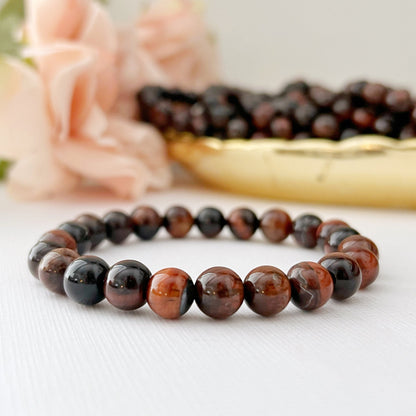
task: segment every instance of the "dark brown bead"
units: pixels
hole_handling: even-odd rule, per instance
[[[195,290],[194,285],[189,275],[185,272],[176,268],[167,268],[159,271],[152,276],[149,282],[147,293],[147,301],[151,309],[158,315],[167,319],[175,319],[186,313],[192,304],[195,296]]]
[[[365,100],[370,104],[375,105],[379,105],[383,104],[388,90],[387,89],[384,85],[376,83],[369,83],[364,86],[364,87],[362,91],[362,95]]]
[[[190,212],[186,208],[179,206],[175,206],[167,209],[164,219],[164,225],[166,229],[171,236],[175,238],[182,238],[186,236],[194,224],[194,220]]]
[[[196,289],[196,303],[203,313],[215,319],[223,319],[227,318],[236,312],[240,307],[244,299],[244,288],[243,283],[238,275],[233,271],[225,267],[213,267],[204,271],[198,278],[195,285]]]
[[[59,229],[55,229],[47,232],[40,237],[39,241],[42,242],[48,243],[57,247],[66,248],[77,251],[77,245],[75,239],[67,232],[63,230]]]
[[[227,220],[229,226],[231,231],[235,237],[242,240],[246,240],[252,237],[255,232],[259,226],[259,221],[257,217],[254,212],[249,209],[245,208],[240,208],[232,211]]]
[[[104,223],[101,219],[94,215],[90,214],[82,214],[76,218],[76,222],[77,222],[83,225],[89,230],[92,247],[91,245],[92,249],[98,246],[102,242],[106,239],[107,235],[106,234],[106,227]]]
[[[221,232],[225,225],[226,221],[222,213],[217,208],[208,207],[201,210],[195,218],[195,222],[198,228],[203,235],[208,238],[213,238],[217,236]]]
[[[252,114],[252,118],[254,126],[258,129],[262,130],[268,127],[275,113],[275,108],[271,102],[263,102],[255,108]]]
[[[260,131],[259,131],[252,133],[251,139],[255,139],[253,140],[260,139],[264,139],[268,137],[268,134],[264,132]]]
[[[315,86],[310,88],[309,93],[310,97],[318,106],[322,108],[326,108],[330,107],[333,103],[335,99],[335,94],[331,91],[326,88],[319,86]]]
[[[122,310],[133,310],[139,308],[145,304],[148,284],[151,274],[150,270],[143,264],[137,261],[131,260],[124,260],[113,265],[108,272],[104,285],[104,293],[107,300],[115,307]]]
[[[341,132],[340,139],[340,140],[344,140],[349,138],[358,136],[360,133],[357,129],[351,128],[347,128]]]
[[[390,111],[399,113],[403,112],[407,112],[411,110],[413,105],[411,97],[409,92],[405,90],[393,90],[388,93],[385,99],[385,103],[387,107],[388,107]]]
[[[291,217],[285,211],[278,209],[271,209],[265,213],[260,220],[260,228],[265,236],[269,241],[277,243],[282,241],[288,237],[292,233],[293,229]]]
[[[357,262],[361,270],[362,276],[362,281],[360,287],[362,289],[368,286],[374,282],[377,278],[379,273],[379,262],[377,257],[372,251],[365,249],[357,249],[344,250],[343,253],[352,258]]]
[[[379,257],[379,252],[378,248],[374,242],[368,238],[360,235],[352,235],[343,240],[339,245],[338,250],[341,251],[347,251],[351,250],[354,251],[364,249],[370,250],[375,254],[378,259]]]
[[[145,206],[139,206],[132,212],[131,216],[133,223],[133,231],[140,239],[145,240],[150,240],[156,235],[160,228],[163,224],[163,219],[156,210],[151,207]]]
[[[339,251],[339,246],[343,240],[350,236],[355,235],[359,235],[358,231],[349,227],[347,227],[340,225],[342,226],[335,226],[330,232],[325,242],[324,247],[324,251],[326,254]]]
[[[349,225],[343,221],[338,219],[331,219],[333,220],[328,220],[321,223],[318,228],[316,232],[317,240],[317,246],[324,250],[324,246],[331,232],[337,227],[343,226],[344,227],[348,227]]]
[[[352,117],[353,122],[359,129],[366,130],[373,128],[375,117],[374,113],[369,109],[365,108],[359,108],[355,110],[354,111]]]
[[[247,138],[249,134],[249,126],[247,121],[242,118],[235,118],[231,120],[230,120],[227,126],[227,128],[226,133],[228,138]]]
[[[333,299],[342,300],[349,298],[358,291],[362,282],[362,276],[360,268],[357,262],[352,258],[343,253],[336,252],[327,255],[319,260],[319,264],[323,266],[331,275],[334,284]]]
[[[301,246],[307,248],[312,248],[316,247],[317,243],[317,230],[322,222],[320,218],[314,215],[309,214],[305,214],[298,217],[293,221],[293,236],[296,242]]]
[[[246,304],[255,312],[263,316],[272,316],[282,311],[287,305],[291,298],[291,290],[290,283],[284,272],[277,268],[272,266],[260,266],[249,272],[244,281],[244,289]]]
[[[32,248],[29,253],[27,261],[28,261],[28,266],[30,271],[35,278],[39,279],[38,272],[39,264],[43,257],[49,252],[55,249],[61,247],[44,242],[38,242]]]
[[[390,114],[383,114],[375,120],[374,125],[374,129],[377,134],[392,137],[394,134],[395,125],[395,121],[392,115]]]
[[[416,137],[416,129],[413,125],[409,124],[410,125],[406,125],[400,132],[399,137],[402,141],[403,140]]]
[[[317,106],[312,103],[308,102],[296,108],[294,114],[294,118],[297,124],[301,127],[306,129],[307,128],[311,125],[314,119],[318,114],[318,110]]]
[[[87,227],[82,224],[75,221],[69,221],[60,225],[58,228],[65,231],[71,235],[75,240],[77,244],[77,252],[81,255],[90,250],[92,246],[91,238],[90,233]]]
[[[162,130],[166,129],[169,125],[171,121],[171,116],[172,110],[170,102],[166,100],[161,100],[147,109],[149,121],[153,124],[158,128]]]
[[[299,132],[292,138],[295,140],[301,140],[310,138],[312,135],[312,133],[308,132]]]
[[[353,108],[351,100],[348,96],[340,96],[334,103],[332,107],[332,110],[334,114],[338,119],[339,121],[343,121],[347,120],[351,117],[353,110]]]
[[[287,274],[291,285],[292,302],[301,309],[306,310],[313,310],[322,306],[331,298],[334,288],[332,278],[330,274],[325,268],[318,264],[313,262],[302,262],[293,266]]]
[[[271,121],[270,126],[270,130],[273,137],[278,138],[282,138],[289,139],[293,137],[293,131],[292,122],[286,117],[276,117]]]
[[[47,289],[55,293],[65,295],[63,284],[64,273],[71,262],[80,256],[76,251],[66,248],[57,248],[47,253],[40,262],[38,271],[39,279]]]
[[[319,138],[327,138],[334,139],[339,136],[339,125],[337,120],[334,115],[328,114],[322,114],[315,119],[312,125],[312,131],[314,135]]]
[[[117,211],[113,211],[106,214],[103,218],[106,227],[106,231],[107,237],[112,243],[116,244],[120,244],[126,240],[128,236],[132,233],[133,229],[133,221],[130,216],[129,216],[123,212]]]

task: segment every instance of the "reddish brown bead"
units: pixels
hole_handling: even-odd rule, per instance
[[[293,221],[293,237],[300,246],[307,248],[312,248],[316,247],[317,243],[317,230],[321,223],[322,223],[321,219],[314,215],[309,214],[305,214],[298,217]]]
[[[133,229],[134,233],[142,240],[150,240],[156,235],[163,223],[163,219],[156,210],[150,207],[146,206],[142,206],[135,209],[131,215],[134,224]]]
[[[28,256],[27,260],[29,269],[33,276],[38,279],[39,278],[38,274],[38,270],[40,262],[45,255],[49,252],[57,248],[61,248],[49,243],[43,242],[37,242],[31,249]]]
[[[188,311],[194,299],[194,285],[189,275],[185,272],[176,268],[166,268],[159,271],[152,276],[149,282],[147,293],[147,301],[151,309],[158,315],[167,319],[176,319]]]
[[[260,227],[264,235],[269,241],[277,243],[282,241],[288,237],[293,231],[292,220],[290,216],[284,211],[279,209],[271,209],[265,213],[262,217],[260,221]]]
[[[272,266],[260,266],[249,272],[245,279],[244,284],[245,299],[249,307],[255,312],[263,316],[272,316],[282,311],[287,305],[291,298],[291,290],[290,283],[284,272],[279,269]]]
[[[65,295],[63,283],[64,274],[69,264],[80,256],[76,251],[66,248],[58,248],[51,251],[44,256],[39,265],[38,273],[39,279],[47,289],[55,293]]]
[[[164,222],[165,227],[168,232],[172,237],[177,238],[182,238],[186,236],[194,224],[194,220],[190,212],[186,208],[178,206],[176,206],[168,209],[165,215]]]
[[[196,303],[203,313],[215,319],[223,319],[227,318],[236,312],[240,307],[244,299],[244,288],[243,283],[238,275],[230,269],[225,267],[213,267],[204,271],[198,278],[195,285],[196,289]]]
[[[313,262],[302,262],[295,265],[289,270],[288,275],[291,284],[292,302],[301,309],[306,310],[314,310],[324,305],[332,296],[334,287],[331,275],[325,268],[318,264]]]
[[[39,239],[40,242],[44,242],[53,245],[57,247],[67,248],[71,250],[77,251],[77,244],[74,238],[67,232],[59,229],[55,229],[47,232]]]
[[[335,228],[341,226],[348,227],[349,225],[343,221],[341,220],[336,219],[332,219],[332,220],[325,221],[320,224],[316,232],[317,240],[317,245],[322,249],[323,249],[328,237]]]
[[[379,251],[376,245],[373,241],[366,237],[359,235],[353,235],[344,239],[339,245],[338,250],[343,252],[348,251],[354,251],[358,250],[365,249],[369,250],[375,254],[378,259],[379,257]]]
[[[352,258],[357,262],[361,270],[362,276],[362,281],[360,287],[362,289],[368,286],[374,282],[377,278],[379,273],[379,263],[378,259],[374,253],[369,250],[356,248],[352,249],[343,250],[343,253]]]
[[[244,208],[240,208],[232,211],[227,220],[229,226],[231,231],[235,237],[242,240],[246,240],[252,237],[259,225],[259,221],[256,216],[254,212],[249,209]]]

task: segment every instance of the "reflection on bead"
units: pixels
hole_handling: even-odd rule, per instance
[[[55,293],[64,295],[65,293],[63,286],[63,280],[65,272],[70,263],[80,256],[76,251],[66,248],[57,248],[47,253],[40,262],[38,271],[39,279],[47,289]]]
[[[159,271],[152,276],[149,282],[147,293],[147,301],[151,309],[158,315],[167,319],[175,319],[186,313],[192,304],[195,297],[195,289],[191,277],[185,272],[176,268],[166,268]]]
[[[132,310],[142,307],[146,302],[146,298],[147,288],[151,273],[149,269],[143,264],[137,261],[131,260],[124,260],[113,265],[110,269],[107,275],[104,286],[104,293],[107,300],[114,306],[119,309],[126,310]]]
[[[332,279],[330,274],[325,268],[318,264],[313,262],[302,262],[293,266],[289,271],[287,275],[290,281],[292,297],[292,302],[301,309],[306,310],[313,310],[322,306],[331,298],[334,288]]]
[[[225,267],[213,267],[204,271],[198,278],[195,284],[196,290],[196,302],[201,311],[212,318],[221,319],[227,318],[236,312],[240,307],[244,299],[244,288],[243,283],[238,275],[233,271]]]
[[[210,238],[216,237],[220,233],[224,227],[226,223],[226,221],[223,215],[219,210],[215,208],[208,207],[201,210],[196,217],[195,223],[200,231],[205,237]]]
[[[57,230],[52,230],[43,234],[38,241],[48,243],[57,247],[67,248],[71,250],[77,250],[77,244],[75,240],[69,233],[65,231],[60,229],[55,229]]]
[[[105,224],[107,237],[112,243],[116,244],[120,244],[126,240],[133,230],[133,222],[130,216],[120,211],[113,211],[108,213],[103,217],[103,221]]]
[[[256,215],[252,210],[245,208],[240,208],[232,211],[227,220],[230,229],[234,236],[238,239],[243,240],[247,240],[253,236],[259,226],[259,221]]]
[[[42,259],[46,254],[54,249],[59,248],[58,246],[54,245],[44,242],[38,242],[32,248],[29,253],[28,258],[28,266],[30,271],[35,278],[39,279],[38,272],[39,264]]]
[[[297,243],[301,246],[307,248],[314,248],[317,244],[317,230],[322,222],[320,218],[314,215],[309,214],[305,214],[298,217],[294,220],[293,225],[293,236]]]
[[[104,293],[103,288],[105,278],[109,269],[108,264],[101,258],[94,256],[82,256],[73,261],[67,268],[64,274],[64,289],[67,296],[79,304],[88,305],[93,305],[100,302],[104,299]]]
[[[82,214],[76,218],[76,222],[77,222],[85,226],[88,230],[90,234],[91,243],[92,245],[92,249],[98,246],[101,242],[105,240],[106,236],[106,227],[104,223],[101,219],[94,215],[90,214]]]
[[[359,290],[362,280],[362,276],[360,268],[356,261],[343,253],[335,252],[323,257],[319,262],[331,275],[334,284],[333,299],[342,300],[349,298]]]
[[[367,249],[371,251],[375,254],[378,259],[379,257],[379,251],[376,245],[373,241],[366,237],[359,235],[352,235],[343,240],[338,247],[339,251],[353,250],[354,251],[362,249]]]
[[[350,236],[360,234],[356,230],[349,227],[337,226],[332,230],[327,239],[324,245],[324,251],[326,254],[339,251],[339,246],[343,240]]]
[[[282,311],[287,305],[291,298],[291,290],[290,283],[284,272],[277,268],[272,266],[260,266],[249,272],[244,281],[244,287],[245,299],[249,307],[255,312],[263,316],[272,316]]]
[[[157,233],[163,224],[163,219],[156,210],[150,207],[146,206],[138,207],[132,212],[131,217],[133,221],[133,230],[135,234],[142,240],[151,240]]]
[[[165,215],[164,220],[164,225],[166,229],[171,236],[175,238],[182,238],[186,236],[192,227],[194,222],[193,218],[190,212],[186,208],[178,206],[176,206],[168,209]]]
[[[334,229],[341,226],[345,227],[349,227],[349,225],[343,221],[338,219],[334,219],[332,220],[328,220],[321,223],[318,228],[316,233],[317,239],[317,245],[322,249],[324,249],[324,246],[328,238],[328,237]]]
[[[269,241],[277,243],[282,241],[288,237],[292,233],[293,229],[291,217],[284,211],[279,209],[271,209],[265,213],[262,217],[260,221],[260,227],[264,235]]]
[[[73,221],[69,222],[66,222],[60,225],[58,228],[64,230],[68,233],[74,238],[77,244],[77,252],[81,255],[90,250],[92,246],[90,235],[88,228],[81,224]]]
[[[377,278],[379,273],[379,262],[377,257],[372,251],[365,249],[352,248],[352,249],[343,250],[343,253],[352,258],[357,262],[361,270],[362,276],[362,281],[360,287],[362,289],[368,286],[374,282]]]

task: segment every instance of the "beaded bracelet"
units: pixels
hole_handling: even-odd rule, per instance
[[[362,236],[345,222],[338,220],[321,221],[317,216],[308,214],[300,216],[293,221],[287,213],[279,209],[270,209],[259,220],[254,212],[246,208],[234,209],[226,220],[217,208],[203,208],[194,219],[186,208],[177,206],[168,209],[163,219],[152,207],[140,206],[130,216],[122,212],[112,211],[101,219],[93,215],[80,215],[75,221],[65,222],[56,229],[45,233],[29,253],[28,262],[31,273],[53,292],[66,295],[76,302],[85,305],[94,305],[105,298],[115,307],[124,310],[134,310],[147,303],[154,312],[164,318],[175,319],[186,313],[194,300],[203,313],[213,318],[222,319],[229,317],[239,309],[244,300],[253,311],[264,316],[272,316],[283,310],[291,300],[300,309],[313,310],[322,306],[331,298],[343,300],[374,282],[379,272],[378,248],[370,239]],[[163,225],[173,238],[184,238],[195,224],[206,238],[216,237],[227,224],[236,239],[248,240],[259,228],[271,243],[281,242],[291,234],[299,245],[306,248],[321,247],[327,254],[317,262],[301,262],[291,267],[287,274],[274,266],[261,266],[250,271],[243,282],[235,272],[225,267],[213,267],[201,273],[194,284],[188,273],[176,268],[165,268],[152,275],[148,268],[140,262],[132,260],[119,261],[110,268],[103,259],[95,256],[83,256],[85,252],[96,247],[106,238],[116,244],[121,244],[132,232],[143,240],[151,240]]]

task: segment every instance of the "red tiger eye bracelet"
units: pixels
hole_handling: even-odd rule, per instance
[[[332,297],[338,300],[346,299],[375,281],[379,271],[378,248],[370,239],[362,236],[345,222],[338,220],[321,221],[317,216],[309,214],[301,215],[293,221],[285,211],[278,209],[270,209],[259,219],[252,210],[245,208],[235,209],[226,219],[218,208],[203,208],[195,218],[186,208],[178,206],[168,209],[162,218],[154,208],[142,206],[135,209],[131,215],[118,211],[112,211],[101,219],[91,214],[82,215],[43,235],[29,253],[28,263],[31,273],[53,292],[65,295],[80,304],[93,305],[106,298],[114,307],[124,310],[133,310],[141,307],[147,302],[152,310],[161,317],[172,319],[177,318],[187,312],[194,300],[203,313],[213,318],[224,319],[235,313],[240,307],[244,300],[253,311],[264,316],[272,316],[283,310],[291,300],[300,309],[311,310],[321,307]],[[327,254],[316,263],[308,261],[296,264],[286,273],[273,266],[258,266],[248,273],[244,281],[231,269],[224,267],[213,267],[202,272],[194,284],[191,278],[185,271],[175,268],[166,268],[153,274],[144,264],[134,260],[122,260],[111,267],[101,258],[83,254],[107,239],[116,244],[121,244],[132,232],[142,240],[151,240],[163,225],[173,238],[184,238],[195,224],[206,238],[215,238],[227,225],[236,239],[249,240],[259,228],[266,239],[273,243],[281,242],[291,234],[300,246],[313,249],[318,245]]]

